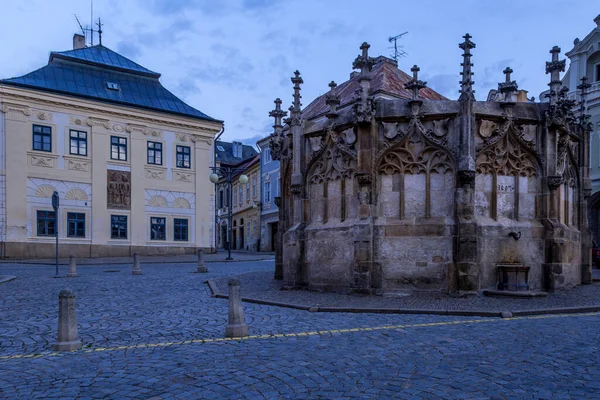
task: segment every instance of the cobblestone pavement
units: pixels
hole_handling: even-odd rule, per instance
[[[280,281],[274,281],[272,271],[256,271],[240,274],[242,296],[259,300],[272,301],[306,307],[330,307],[353,308],[430,310],[447,311],[487,311],[498,312],[507,311],[514,312],[532,310],[559,308],[600,306],[600,282],[582,286],[565,291],[560,291],[541,298],[495,298],[483,296],[476,298],[452,298],[444,294],[424,294],[412,296],[365,296],[292,290],[293,291],[280,291]],[[222,278],[214,280],[220,294],[227,294],[227,278]]]
[[[52,278],[53,267],[1,264],[0,275],[16,275],[17,279],[0,285],[0,398],[16,399],[51,398],[221,399],[260,399],[515,398],[600,398],[599,313],[507,319],[375,314],[319,313],[245,303],[246,318],[252,337],[242,340],[224,340],[228,301],[211,297],[204,281],[249,271],[272,271],[273,261],[247,263],[211,264],[209,274],[192,274],[194,264],[160,265],[142,265],[143,276],[132,276],[130,265],[104,267],[98,265],[78,268],[79,278]],[[49,349],[56,336],[58,292],[70,287],[76,295],[79,330],[85,349],[70,353],[53,353]]]

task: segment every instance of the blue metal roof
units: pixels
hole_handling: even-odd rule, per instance
[[[0,80],[1,84],[11,85],[75,96],[124,105],[149,109],[206,120],[217,121],[198,110],[186,104],[162,86],[158,79],[161,75],[145,68],[103,46],[99,45],[90,48],[86,48],[63,52],[52,52],[48,65],[21,77]],[[117,84],[119,89],[114,91],[107,86],[108,82]]]
[[[106,67],[131,73],[150,76],[158,78],[160,74],[145,68],[123,56],[101,45],[62,52],[51,52],[49,63],[51,63],[55,58],[59,58],[92,64],[102,67]]]

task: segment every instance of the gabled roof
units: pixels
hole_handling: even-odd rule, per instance
[[[393,60],[386,57],[381,56],[376,59],[376,63],[372,68],[371,93],[374,97],[381,96],[385,96],[389,98],[408,99],[412,99],[412,92],[404,88],[405,83],[409,82],[413,78],[397,67],[397,63]],[[354,74],[350,79],[338,85],[335,90],[340,99],[340,104],[338,108],[342,108],[347,105],[353,102],[356,96],[355,92],[360,86],[358,74]],[[326,96],[325,94],[318,97],[309,104],[302,112],[303,118],[307,120],[323,115],[329,111],[329,107],[326,103]],[[448,99],[430,88],[420,89],[419,96],[424,99],[435,100],[446,100]]]
[[[238,165],[259,154],[252,146],[239,143],[242,147],[242,157],[234,157],[233,152],[233,142],[216,141],[215,146],[216,160],[221,163],[231,165]]]
[[[162,86],[159,80],[160,74],[153,72],[101,45],[91,47],[62,52],[52,52],[47,65],[37,70],[20,77],[0,80],[0,84],[22,87],[122,105],[142,108],[210,121],[221,122],[188,105]],[[109,89],[109,83],[117,84],[117,90]]]

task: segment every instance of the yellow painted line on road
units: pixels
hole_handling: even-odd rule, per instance
[[[303,337],[319,335],[330,335],[334,333],[345,333],[366,332],[426,327],[434,327],[454,325],[464,325],[476,323],[493,323],[522,320],[565,318],[570,318],[590,316],[599,316],[600,312],[591,312],[593,313],[571,314],[556,314],[532,316],[507,318],[488,318],[428,323],[423,323],[392,325],[387,325],[375,327],[366,327],[324,330],[306,332],[253,335],[239,338],[208,338],[179,341],[154,343],[146,343],[122,346],[108,347],[85,348],[71,353],[89,353],[136,349],[165,347],[179,345],[196,344],[215,343],[229,341],[238,341],[261,340],[277,338],[296,337]],[[58,356],[65,353],[53,352],[44,352],[46,353],[26,354],[0,356],[0,360],[23,359],[34,359],[38,358]]]

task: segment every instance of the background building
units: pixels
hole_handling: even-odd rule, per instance
[[[258,245],[258,230],[259,218],[258,203],[260,199],[260,189],[259,185],[260,177],[260,158],[258,152],[251,146],[236,142],[215,141],[215,154],[216,166],[233,168],[241,170],[232,177],[232,192],[230,197],[228,182],[223,178],[216,183],[216,223],[218,227],[217,248],[229,249],[227,232],[228,226],[228,215],[230,211],[229,197],[233,203],[232,212],[232,249],[256,249]],[[239,184],[239,178],[240,174],[246,174],[249,179],[247,184]],[[257,230],[252,230],[253,220]]]
[[[271,156],[269,145],[269,136],[256,143],[260,150],[261,162],[261,184],[262,190],[261,213],[260,236],[260,251],[275,251],[275,238],[278,232],[279,210],[275,202],[275,197],[280,196],[280,183],[279,160],[274,160]]]
[[[58,232],[61,256],[75,255],[82,257],[131,255],[134,251],[143,254],[164,254],[192,252],[199,248],[213,248],[213,187],[207,177],[212,160],[214,135],[222,129],[222,121],[214,119],[184,103],[160,84],[160,74],[149,70],[103,46],[85,47],[83,36],[75,34],[73,51],[52,52],[46,66],[23,76],[0,81],[0,197],[0,237],[2,256],[13,258],[54,256],[54,235]],[[54,191],[58,192],[61,205],[56,223],[50,197]]]

